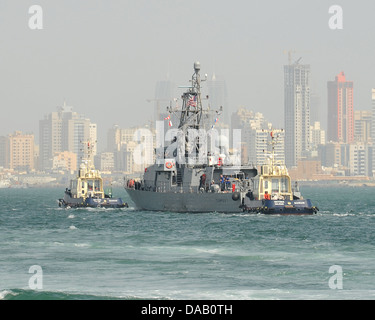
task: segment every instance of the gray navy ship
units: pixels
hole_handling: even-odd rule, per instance
[[[277,136],[274,131],[270,129],[272,151],[266,163],[260,167],[260,173],[253,165],[242,165],[234,153],[230,154],[228,148],[217,147],[211,149],[206,146],[216,146],[218,135],[208,143],[203,133],[208,132],[214,132],[212,124],[213,115],[219,115],[220,111],[211,110],[210,107],[203,108],[203,103],[201,93],[201,82],[206,80],[200,78],[200,62],[195,62],[191,83],[183,94],[181,110],[176,111],[169,107],[170,115],[177,114],[179,118],[178,132],[169,146],[156,149],[156,162],[145,169],[142,179],[131,179],[126,181],[125,186],[126,191],[138,209],[142,210],[159,211],[184,212],[188,213],[209,212],[236,213],[242,212],[270,214],[294,214],[303,215],[316,213],[319,209],[312,205],[310,199],[304,199],[296,187],[292,188],[292,182],[285,165],[277,162],[274,153]]]

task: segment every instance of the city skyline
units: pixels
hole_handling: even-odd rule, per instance
[[[5,133],[0,136],[6,136],[13,133],[17,131],[21,131],[28,134],[34,134],[36,142],[40,141],[40,121],[49,117],[54,113],[60,112],[64,110],[70,112],[78,114],[87,120],[90,120],[96,114],[92,113],[87,115],[81,113],[79,106],[75,106],[67,105],[65,99],[62,104],[52,107],[51,107],[49,112],[43,115],[37,115],[40,117],[37,121],[37,131],[30,131],[24,128],[19,127],[11,128],[10,131]],[[141,123],[136,123],[129,126],[129,128],[134,127],[138,127],[144,126],[146,127],[153,126],[156,124],[152,124],[155,120],[155,116],[157,112],[157,105],[158,101],[165,101],[173,104],[173,102],[168,99],[164,98],[160,98],[160,93],[158,93],[158,89],[161,85],[165,85],[169,86],[174,83],[172,83],[169,81],[157,81],[155,85],[156,91],[155,95],[155,99],[149,99],[148,102],[155,104],[154,114],[149,117],[151,118],[144,118],[145,120]],[[339,82],[346,82],[350,83],[351,94],[351,106],[353,106],[353,81],[345,81],[345,74],[342,70],[336,77],[336,81],[327,81],[326,84],[335,84],[339,78]],[[114,126],[118,126],[118,123],[114,122],[110,127],[101,129],[100,134],[105,138],[101,140],[100,147],[101,151],[105,150],[107,146],[106,136],[108,131]],[[228,121],[224,121],[220,120],[220,122],[224,122],[225,124],[230,126],[231,122],[230,117],[240,109],[244,108],[252,112],[257,112],[256,109],[253,109],[248,106],[241,105],[229,115]],[[371,102],[371,109],[359,109],[354,107],[353,110],[352,120],[354,121],[354,112],[365,112],[370,113],[373,108],[374,102],[373,93],[375,89],[371,88],[372,99]],[[275,126],[281,129],[286,129],[285,120],[279,119]],[[300,65],[296,63],[292,65],[284,65],[284,77],[286,72],[285,70],[295,65],[300,68],[304,65]],[[327,129],[322,125],[325,121],[324,117],[320,117],[320,119],[314,119],[320,122],[321,127],[325,130]],[[163,116],[167,114],[167,111],[164,111],[158,119],[158,121],[163,121]],[[267,117],[268,121],[272,118],[271,114],[262,113]],[[327,135],[327,141],[339,141],[336,139],[331,139]],[[354,126],[351,131],[353,136],[351,141],[354,141]],[[310,121],[307,126],[314,125],[314,121]],[[312,110],[311,105],[309,112],[311,118]],[[329,93],[330,88],[328,86],[326,89],[327,93]],[[306,65],[309,68],[308,72],[310,75],[310,65]],[[94,124],[96,130],[98,124]],[[317,102],[316,105],[320,105],[320,102]],[[310,101],[312,95],[310,91]],[[227,90],[223,87],[225,92]],[[98,143],[97,139],[94,140]],[[173,125],[176,127],[177,124]],[[327,107],[329,104],[327,102]],[[286,98],[286,95],[283,97]],[[207,104],[210,106],[210,103]],[[326,109],[328,110],[328,106]],[[307,140],[309,139],[307,136]]]
[[[96,125],[91,123],[85,116],[74,111],[72,107],[64,106],[40,120],[40,132],[49,131],[54,132],[50,137],[39,145],[35,143],[34,135],[17,131],[6,136],[0,136],[0,172],[12,172],[21,174],[25,172],[36,172],[50,174],[66,172],[71,173],[77,170],[80,159],[79,151],[73,152],[75,144],[81,137],[86,141],[95,141]],[[309,146],[296,160],[297,166],[288,166],[297,179],[341,179],[345,177],[373,177],[373,169],[371,129],[373,126],[375,113],[368,110],[356,110],[354,116],[354,141],[347,143],[343,141],[326,141],[325,131],[321,129],[319,121],[309,126]],[[152,127],[142,126],[127,128],[121,128],[116,125],[107,131],[107,148],[95,157],[95,165],[100,171],[128,174],[144,171],[145,164],[139,162],[135,152],[144,143],[139,140],[145,133],[149,137],[147,150],[149,154],[148,164],[153,163],[153,151],[155,147],[155,133]],[[241,129],[241,162],[258,166],[264,163],[266,154],[269,150],[270,129],[277,134],[278,139],[276,159],[284,164],[286,148],[284,142],[285,130],[276,128],[266,119],[262,113],[252,111],[242,107],[232,114],[231,125],[232,130]],[[228,130],[226,125],[219,124],[217,129],[224,129],[221,134]],[[82,131],[83,123],[87,123],[87,129]],[[46,159],[44,164],[44,156],[46,152],[50,154]],[[299,88],[297,96],[302,94]],[[86,132],[86,137],[81,135]],[[233,155],[238,151],[233,150]],[[287,66],[294,69],[295,66]]]
[[[39,4],[43,9],[44,26],[42,30],[31,30],[28,26],[30,1],[4,1],[0,6],[0,31],[5,49],[0,55],[2,98],[2,111],[8,111],[1,119],[0,136],[19,128],[38,135],[37,124],[41,114],[46,114],[65,100],[83,114],[92,114],[91,119],[103,132],[116,123],[123,127],[143,124],[146,117],[151,118],[155,105],[146,101],[153,97],[157,81],[170,80],[180,86],[188,83],[192,61],[199,60],[202,65],[202,71],[211,77],[215,74],[226,82],[230,114],[243,105],[255,111],[260,111],[269,116],[272,123],[282,128],[283,108],[283,66],[287,63],[290,50],[292,63],[302,57],[301,63],[311,64],[311,90],[320,98],[322,111],[321,118],[324,127],[327,100],[326,83],[334,75],[344,70],[356,84],[355,109],[371,110],[371,90],[375,85],[375,75],[371,72],[375,67],[375,62],[372,58],[375,46],[368,38],[368,30],[375,29],[371,14],[375,4],[369,3],[364,7],[349,1],[341,1],[344,22],[342,30],[333,30],[329,28],[330,4],[325,1],[301,2],[288,0],[281,3],[249,3],[245,1],[234,1],[229,7],[225,1],[194,1],[191,6],[179,1],[174,2],[156,1],[152,3],[140,1],[119,3],[114,1],[96,2],[95,7],[69,0],[59,4],[39,0]],[[193,43],[197,51],[186,50],[186,43]]]

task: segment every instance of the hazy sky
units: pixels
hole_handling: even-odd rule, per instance
[[[348,80],[354,81],[354,109],[371,109],[371,88],[375,86],[375,1],[311,0],[256,1],[242,0],[106,0],[101,1],[51,0],[0,0],[0,136],[18,130],[38,133],[39,120],[65,102],[97,124],[102,137],[114,123],[124,127],[141,124],[152,118],[154,105],[146,100],[154,97],[156,81],[168,79],[179,85],[187,84],[193,72],[193,63],[197,60],[201,61],[202,72],[212,76],[213,72],[227,83],[228,99],[231,113],[241,105],[264,113],[265,117],[277,126],[283,127],[284,112],[283,91],[283,65],[288,62],[286,51],[295,49],[294,60],[302,57],[301,63],[311,64],[312,90],[321,97],[323,118],[325,122],[327,80],[333,80],[339,72],[344,71]],[[43,8],[43,30],[30,30],[29,25],[29,7],[36,4]],[[330,5],[340,5],[343,10],[343,30],[330,30],[328,23],[331,16],[328,12]]]

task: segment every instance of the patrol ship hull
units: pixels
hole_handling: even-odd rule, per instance
[[[162,193],[131,189],[127,189],[127,192],[138,209],[152,211],[164,211],[188,213],[205,213],[209,212],[230,213],[248,213],[272,215],[312,215],[316,213],[316,208],[312,206],[310,199],[301,199],[289,201],[287,200],[248,200],[245,195],[240,195],[239,200],[233,200],[233,193],[223,193],[214,195],[209,193]],[[241,201],[241,197],[244,197],[244,201]]]
[[[232,193],[182,193],[166,193],[131,189],[127,189],[127,192],[138,209],[153,211],[165,211],[189,213],[211,212],[230,213],[238,213],[243,212],[240,201],[236,201],[232,200]],[[262,200],[254,200],[254,206],[260,207],[262,204]]]

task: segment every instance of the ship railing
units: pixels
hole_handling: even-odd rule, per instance
[[[187,165],[189,166],[204,165],[208,165],[208,162],[207,157],[201,156],[195,156],[189,155],[187,159]]]

